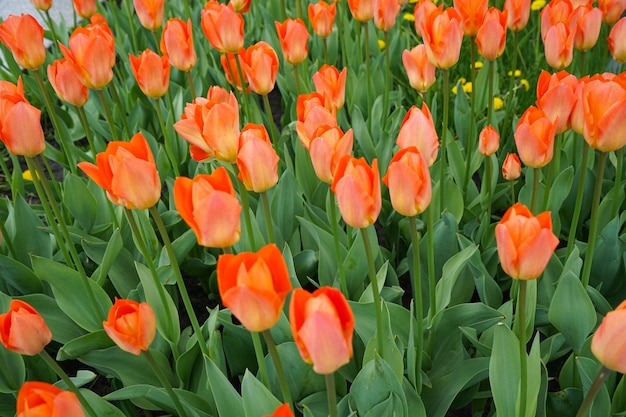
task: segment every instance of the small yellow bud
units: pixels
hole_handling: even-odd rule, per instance
[[[493,104],[494,106],[494,110],[499,110],[503,108],[504,104],[503,100],[499,97],[494,97]]]
[[[534,0],[531,4],[531,10],[536,11],[541,10],[546,4],[546,0]]]
[[[385,42],[383,41],[385,40],[378,39],[378,45],[381,50],[384,50],[386,46]]]
[[[479,69],[483,67],[483,62],[481,61],[476,61],[473,66],[474,69]]]
[[[529,81],[525,79],[521,79],[520,82],[520,84],[524,87],[526,91],[529,91],[530,87]]]
[[[413,13],[406,13],[403,15],[403,19],[406,21],[413,22],[415,21],[415,17]]]

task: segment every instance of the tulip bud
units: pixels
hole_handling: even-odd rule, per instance
[[[607,313],[593,336],[591,344],[591,350],[594,355],[603,365],[612,370],[622,373],[626,373],[626,355],[624,355],[626,347],[626,301],[623,301],[616,309]]]
[[[49,329],[44,320],[34,308],[25,302],[20,300],[11,300],[9,307],[9,311],[0,315],[0,341],[6,349],[10,350],[23,355],[33,356],[41,352],[44,348],[52,339],[52,334]]]
[[[119,348],[134,355],[138,355],[143,351],[147,351],[156,334],[156,319],[153,311],[149,304],[144,302],[140,303],[136,301],[116,298],[115,302],[109,311],[107,320],[103,322],[104,329],[108,336],[117,344]]]

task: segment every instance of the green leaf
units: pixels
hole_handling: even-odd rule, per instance
[[[115,344],[106,333],[104,330],[100,330],[82,336],[68,342],[60,348],[57,354],[56,360],[61,361],[78,358],[86,353],[99,349],[107,348],[115,345]]]
[[[85,389],[81,389],[80,391],[94,411],[98,417],[125,417],[125,414],[112,404],[108,402],[104,399],[95,393],[89,390]]]
[[[212,393],[220,417],[240,417],[244,415],[244,407],[241,396],[240,396],[226,377],[213,361],[209,358],[205,357],[205,369],[207,373],[208,386]]]
[[[49,296],[42,294],[31,294],[20,298],[35,308],[45,320],[53,335],[53,340],[62,344],[79,337],[85,334],[85,331],[72,321],[59,307],[55,299]]]
[[[277,345],[277,350],[283,366],[288,385],[294,401],[304,398],[314,393],[325,389],[325,380],[323,376],[314,372],[312,366],[304,362],[294,342],[286,342]],[[274,364],[269,355],[264,359],[267,367],[272,392],[276,393],[280,392],[279,383]]]
[[[626,378],[622,378],[619,383],[613,394],[611,405],[611,411],[613,416],[622,416],[626,415]]]
[[[245,371],[242,383],[242,395],[244,408],[246,417],[261,417],[271,415],[281,403],[266,387],[247,370]]]
[[[504,324],[500,324],[494,328],[494,338],[489,368],[489,376],[490,384],[495,405],[498,415],[509,416],[516,416],[516,403],[519,395],[520,375],[521,375],[519,357],[519,341],[515,334]]]
[[[92,276],[95,281],[101,285],[103,284],[113,265],[115,260],[118,256],[123,247],[123,241],[119,229],[115,229],[107,244],[99,266]]]
[[[106,395],[104,399],[111,401],[128,400],[134,400],[139,399],[146,400],[153,404],[155,409],[166,410],[170,412],[176,412],[176,409],[171,398],[164,389],[159,388],[149,385],[132,385],[118,390]],[[194,393],[186,390],[178,389],[174,389],[174,392],[180,401],[189,416],[193,416],[210,417],[212,414],[208,411],[213,408],[207,401]]]
[[[33,293],[39,293],[43,291],[43,286],[40,280],[35,273],[22,263],[3,255],[0,255],[0,269],[2,272],[2,278],[0,281],[0,291],[8,295],[16,296]]]
[[[31,265],[30,254],[47,258],[52,258],[52,245],[50,235],[42,230],[43,224],[39,218],[21,195],[16,195],[14,202],[14,208],[7,222],[6,227],[16,251],[16,256],[18,261],[27,266]]]
[[[24,382],[26,375],[26,370],[24,361],[21,355],[15,352],[11,351],[0,345],[0,393],[4,393],[9,394],[17,392]]]
[[[601,365],[595,360],[580,356],[576,358],[576,364],[579,371],[584,393],[586,395],[593,382],[596,377]],[[586,415],[594,417],[597,416],[609,416],[611,407],[610,397],[607,388],[606,384],[603,383]]]
[[[477,250],[477,246],[469,246],[450,258],[444,266],[441,280],[436,284],[437,313],[438,312],[446,308],[451,302],[454,290],[461,275],[461,273],[465,268],[471,258]],[[467,282],[473,283],[472,281],[464,280]]]
[[[381,335],[375,332],[375,336],[368,341],[363,359],[364,366],[368,362],[374,359],[380,354],[391,368],[399,381],[401,382],[403,378],[404,370],[403,356],[398,347],[391,326],[389,311],[386,304],[383,300],[382,305],[383,327],[383,334]],[[383,343],[383,349],[382,356],[378,349],[378,339],[382,337]]]
[[[562,205],[569,193],[571,189],[574,177],[574,166],[569,166],[559,173],[552,185],[548,199],[548,206],[551,212],[558,213]]]
[[[71,214],[78,222],[82,229],[89,233],[93,228],[96,216],[95,215],[98,208],[97,203],[95,198],[88,189],[86,180],[68,172],[64,180],[63,203]]]

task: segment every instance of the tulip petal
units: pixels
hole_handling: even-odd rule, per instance
[[[350,356],[350,352],[343,334],[341,324],[337,316],[318,311],[308,316],[299,331],[299,335],[307,349],[313,362],[313,368],[316,373],[323,374],[330,374],[349,362]]]

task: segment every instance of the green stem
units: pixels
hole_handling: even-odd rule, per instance
[[[251,121],[251,117],[248,99],[248,93],[246,88],[244,74],[242,69],[241,60],[238,54],[235,55],[236,58],[235,61],[240,81],[241,81],[244,106],[247,121]]]
[[[547,209],[550,192],[551,185],[553,181],[555,169],[555,165],[557,164],[555,160],[550,162],[547,175],[545,179],[544,191],[542,204],[541,206],[544,211]]]
[[[282,21],[284,21],[287,17],[285,4],[285,0],[280,0],[281,22]]]
[[[372,97],[371,78],[370,73],[371,73],[369,41],[369,22],[363,22],[364,32],[365,54],[366,74],[365,81],[367,85],[367,96],[368,112],[372,107]],[[368,129],[371,133],[371,117],[368,117]]]
[[[245,223],[249,241],[251,251],[256,251],[257,247],[252,226],[249,210],[250,209],[248,192],[243,183],[238,177],[239,170],[236,164],[233,163],[232,166],[234,170],[234,174],[237,179],[236,183],[237,185],[242,205],[242,210],[244,217],[244,223]]]
[[[272,220],[269,202],[268,201],[267,194],[265,191],[260,193],[261,202],[262,202],[265,219],[266,225],[266,230],[268,235],[268,239],[269,243],[276,243],[273,230]]]
[[[58,51],[59,45],[58,47],[59,38],[54,27],[54,25],[48,10],[46,10],[45,13],[45,18],[48,26],[52,34],[53,38],[53,42],[55,50]]]
[[[334,373],[329,374],[325,374],[325,381],[326,385],[327,397],[329,412],[329,417],[337,417],[337,406],[336,391],[335,386]]]
[[[328,51],[327,38],[323,38],[323,44],[324,62],[328,64],[329,64],[328,59]],[[298,93],[299,95],[299,92]]]
[[[486,219],[488,225],[491,221],[492,203],[492,183],[491,185],[492,177],[492,165],[490,156],[485,156],[485,184],[487,191],[487,198],[486,215]]]
[[[488,127],[492,125],[493,105],[494,98],[493,95],[493,91],[494,85],[493,87],[494,75],[494,60],[489,60],[488,65],[488,104],[487,123]],[[473,87],[474,89],[474,84]]]
[[[416,216],[409,217],[411,233],[413,266],[412,288],[413,286],[413,298],[416,304],[416,313],[417,333],[416,337],[418,341],[416,360],[416,383],[417,392],[420,393],[422,384],[421,379],[422,356],[423,348],[423,305],[421,279],[421,273],[419,249],[420,236],[417,230]]]
[[[300,80],[298,66],[297,64],[294,64],[293,67],[295,81],[296,87],[296,92],[298,96],[301,94]]]
[[[596,176],[595,186],[592,204],[591,221],[589,235],[589,240],[585,257],[582,275],[582,283],[585,289],[589,282],[593,258],[597,237],[599,206],[603,179],[606,162],[607,153],[603,152],[600,152],[598,160],[598,164]]]
[[[429,301],[430,305],[429,316],[429,323],[432,323],[433,318],[437,310],[436,303],[436,280],[435,273],[434,250],[434,215],[432,205],[427,209],[428,245],[428,270],[429,292]]]
[[[187,19],[191,19],[191,11],[189,3],[189,0],[183,0],[184,10],[185,16]]]
[[[615,151],[617,162],[614,184],[614,187],[612,192],[613,198],[611,209],[611,214],[610,218],[614,218],[617,214],[617,212],[620,206],[620,202],[619,197],[620,191],[623,191],[623,187],[621,186],[621,182],[624,160],[623,147]]]
[[[4,221],[0,221],[0,235],[3,237],[2,242],[4,242],[7,246],[10,256],[15,259],[17,258],[17,253],[13,244],[4,225]]]
[[[264,358],[264,354],[259,333],[257,332],[250,332],[252,338],[256,359],[258,364],[259,370],[261,376],[261,380],[264,386],[269,389],[270,388],[269,379],[268,373]]]
[[[275,342],[269,330],[264,330],[262,334],[266,343],[269,352],[275,367],[279,381],[284,402],[288,403],[293,410],[291,393],[290,392],[286,377],[279,354],[278,354]]]
[[[126,13],[128,18],[132,42],[133,50],[136,51],[138,50],[138,46],[136,36],[135,34],[136,30],[134,26],[134,20],[135,13],[133,13],[130,7],[130,1],[132,0],[126,0],[128,1],[124,1],[126,9]]]
[[[102,90],[96,90],[98,96],[103,107],[105,113],[105,117],[109,126],[109,129],[112,136],[112,140],[116,141],[119,140],[119,137],[116,130],[110,108],[107,100]]]
[[[444,204],[445,200],[445,179],[447,166],[446,155],[447,131],[449,107],[449,69],[443,69],[443,120],[441,132],[440,167],[440,174],[439,185],[440,201],[439,208],[440,212],[443,212],[445,208]]]
[[[184,417],[187,415],[178,397],[174,391],[170,383],[157,363],[152,355],[149,350],[145,350],[144,355],[152,368],[152,369],[165,389],[168,395],[171,399],[177,412],[180,417]]]
[[[608,376],[609,376],[612,371],[603,365],[598,372],[589,390],[586,395],[576,416],[577,417],[581,417],[585,416],[599,390]]]
[[[1,154],[0,157],[0,167],[2,171],[2,172],[6,178],[6,184],[7,184],[11,187],[11,191],[13,195],[14,198],[15,196],[12,187],[13,182],[13,178],[12,174],[7,165],[3,156]]]
[[[515,185],[515,181],[513,180],[514,181],[510,181],[511,194],[512,200],[511,205],[514,205],[516,202]]]
[[[531,212],[535,214],[537,209],[536,204],[539,184],[540,168],[533,168],[533,184],[531,202]]]
[[[269,101],[268,95],[266,94],[262,96],[266,113],[270,127],[271,141],[274,145],[277,155],[279,150],[278,147],[279,138],[276,126],[274,122],[273,114],[271,108]]]
[[[476,104],[475,103],[475,97],[476,95],[473,91],[470,95],[470,113],[469,120],[470,124],[466,152],[466,162],[464,179],[463,190],[463,195],[467,195],[467,189],[469,184],[471,164],[472,156],[474,152],[475,143],[475,132],[476,128],[475,111]],[[471,63],[470,80],[473,90],[475,87],[475,69],[474,67],[476,59],[476,51],[475,38],[473,35],[470,39],[470,49]]]
[[[185,72],[188,84],[188,88],[191,94],[192,101],[196,99],[196,95],[195,88],[192,75],[191,72],[191,70]]]
[[[303,20],[304,20],[303,12],[301,2],[301,0],[295,0],[296,3],[297,17]]]
[[[344,46],[345,41],[344,37],[343,28],[343,13],[344,7],[342,2],[336,2],[336,18],[335,20],[337,24],[338,44],[339,44],[340,56],[339,55],[340,60],[339,67],[343,67],[347,66],[346,53],[346,49]]]
[[[369,271],[369,276],[371,283],[376,317],[377,341],[377,345],[380,356],[384,357],[383,323],[382,316],[381,302],[373,256],[372,250],[367,231],[367,228],[360,228],[367,258]]]
[[[158,97],[154,102],[155,107],[159,123],[164,136],[164,141],[166,152],[169,158],[176,177],[180,176],[180,173],[178,165],[178,161],[174,152],[172,145],[172,141],[164,122],[161,107],[161,102]]]
[[[517,306],[517,314],[518,332],[521,374],[520,381],[520,417],[525,417],[526,413],[527,391],[527,363],[526,340],[526,325],[525,320],[526,294],[527,280],[519,280],[519,288]]]
[[[383,94],[383,114],[382,127],[384,130],[386,123],[389,112],[389,92],[392,88],[391,83],[391,68],[389,46],[389,36],[387,31],[384,32],[385,52],[385,62],[386,66],[385,75],[385,88]]]
[[[333,234],[334,246],[338,267],[339,277],[341,290],[346,299],[349,299],[349,293],[344,269],[343,260],[341,256],[339,238],[337,217],[336,210],[336,201],[335,194],[329,190],[330,206],[330,221]]]
[[[581,51],[580,56],[580,72],[579,77],[583,77],[585,75],[586,61],[586,51]]]
[[[115,82],[109,83],[109,87],[120,112],[120,116],[125,134],[129,140],[132,136],[131,132],[127,123],[127,119],[126,114],[116,87]]]
[[[92,154],[94,162],[96,157],[97,152],[95,148],[94,139],[89,125],[87,120],[85,111],[82,106],[78,106],[76,109],[82,126],[89,145],[89,148]]]

